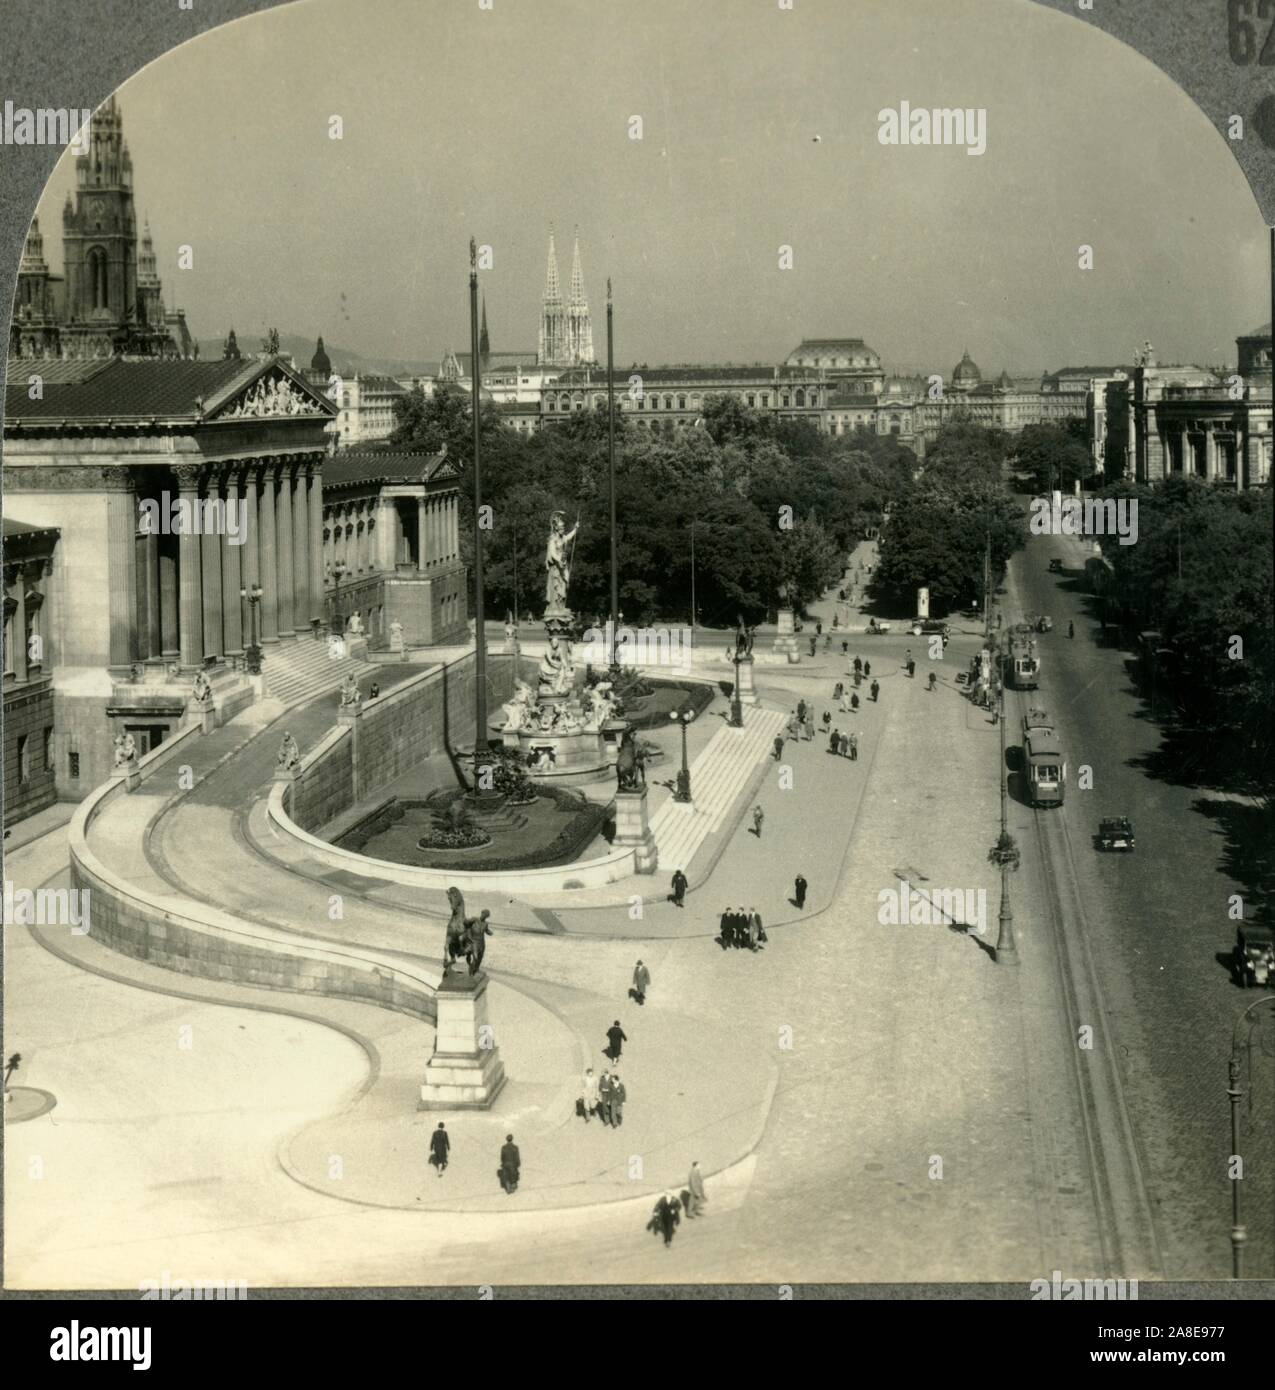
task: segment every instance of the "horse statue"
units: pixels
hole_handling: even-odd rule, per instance
[[[447,891],[451,914],[447,923],[443,959],[443,979],[447,977],[458,958],[465,958],[470,976],[476,975],[480,970],[486,947],[486,936],[494,934],[489,924],[490,911],[484,909],[477,918],[465,918],[463,893],[453,885]]]
[[[625,729],[621,737],[617,758],[616,769],[618,789],[622,791],[639,791],[645,787],[644,755],[636,742],[632,726]]]

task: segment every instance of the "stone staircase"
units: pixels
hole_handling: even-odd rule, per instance
[[[782,712],[745,706],[743,731],[723,725],[690,765],[693,804],[689,807],[670,798],[652,815],[650,825],[656,841],[661,872],[671,872],[680,866],[684,871],[708,835],[720,829],[731,805],[765,758],[786,720]]]
[[[294,641],[264,648],[263,675],[267,693],[289,708],[340,686],[349,673],[357,678],[377,672],[378,668],[375,664],[348,654],[351,648],[347,638],[346,655],[340,658],[333,655],[327,641],[317,642],[308,636]]]

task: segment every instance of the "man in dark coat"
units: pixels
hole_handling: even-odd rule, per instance
[[[796,877],[795,882],[795,897],[796,905],[799,910],[804,908],[807,889],[807,882],[802,874],[799,873]]]
[[[667,1191],[660,1197],[655,1205],[651,1221],[648,1228],[663,1236],[665,1248],[671,1247],[675,1230],[680,1221],[681,1213],[681,1202],[672,1191]]]
[[[627,1098],[627,1093],[618,1072],[613,1072],[610,1078],[611,1083],[608,1096],[608,1119],[611,1126],[617,1128],[622,1125],[623,1111],[623,1106]]]
[[[865,660],[863,666],[863,674],[866,678],[871,676],[871,670],[870,661]]]
[[[430,1161],[436,1168],[440,1180],[448,1163],[449,1145],[449,1137],[445,1130],[444,1122],[440,1121],[431,1136],[430,1145]]]
[[[807,706],[804,699],[799,701],[796,712],[799,723],[805,722]]]
[[[781,761],[783,753],[784,740],[782,734],[775,736],[773,743],[773,756],[776,761]]]
[[[614,1061],[618,1061],[621,1055],[622,1045],[627,1039],[617,1019],[607,1031],[607,1036],[609,1040],[609,1047],[604,1053]]]
[[[502,1186],[508,1195],[512,1195],[517,1188],[520,1178],[520,1152],[514,1141],[512,1134],[507,1134],[505,1143],[500,1150],[500,1178]]]
[[[724,949],[730,944],[731,922],[731,908],[727,907],[721,915],[719,926],[719,938]]]
[[[639,958],[637,962],[633,973],[631,995],[639,1005],[644,1004],[645,995],[650,986],[651,977],[649,970]]]
[[[875,680],[873,680],[870,689],[871,697],[874,703],[878,702],[879,696],[879,683]]]
[[[861,673],[863,664],[860,657],[856,656],[853,663],[853,668],[856,675]]]
[[[671,883],[673,904],[680,908],[684,906],[684,896],[688,886],[688,880],[680,867],[674,872]]]
[[[829,752],[835,754],[839,751],[839,743],[840,735],[839,730],[834,727],[831,732],[829,740]]]
[[[610,1103],[613,1080],[610,1071],[604,1071],[600,1079],[598,1087],[598,1115],[604,1124],[610,1124]]]

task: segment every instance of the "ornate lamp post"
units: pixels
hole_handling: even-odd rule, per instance
[[[1246,1009],[1237,1020],[1233,1032],[1231,1055],[1228,1065],[1228,1093],[1231,1117],[1231,1163],[1235,1164],[1240,1158],[1240,1103],[1244,1093],[1241,1087],[1242,1060],[1245,1051],[1251,1047],[1252,1031],[1260,1024],[1259,1011],[1265,1011],[1271,1016],[1265,1021],[1275,1028],[1275,994],[1260,999]],[[1232,1226],[1231,1233],[1233,1278],[1242,1278],[1243,1249],[1247,1236],[1241,1213],[1241,1191],[1243,1179],[1238,1172],[1231,1175],[1232,1197]]]
[[[258,640],[258,606],[264,593],[259,585],[254,585],[239,588],[241,599],[249,605],[249,630],[250,640],[245,653],[248,672],[255,675],[260,674],[262,666],[262,649]]]
[[[1000,833],[997,841],[989,852],[989,862],[999,865],[1001,876],[1001,891],[996,949],[996,962],[1016,966],[1019,962],[1014,936],[1013,917],[1009,887],[1009,874],[1019,867],[1020,855],[1016,842],[1007,829],[1007,784],[1005,761],[1004,677],[1001,643],[998,642],[994,653],[997,676],[998,698],[1000,803],[1001,815]]]
[[[744,658],[744,654],[737,642],[732,659],[734,667],[734,682],[730,707],[729,726],[736,728],[743,728],[743,723],[742,705],[740,695],[740,666]]]
[[[676,789],[673,799],[680,803],[691,804],[692,800],[690,772],[688,762],[687,739],[687,727],[695,716],[693,710],[685,706],[679,710],[670,711],[669,716],[670,720],[678,722],[681,727],[682,766],[677,775]]]
[[[330,632],[335,635],[341,635],[344,631],[344,623],[340,613],[339,592],[341,580],[348,571],[348,567],[344,561],[338,560],[331,564],[330,571],[334,584],[333,597],[332,601],[333,605],[330,623]]]

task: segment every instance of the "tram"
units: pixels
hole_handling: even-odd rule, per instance
[[[1067,770],[1065,758],[1057,733],[1047,721],[1048,717],[1042,710],[1031,710],[1024,718],[1023,761],[1030,804],[1035,807],[1058,806],[1063,805]]]
[[[1015,630],[1012,636],[1008,675],[1012,688],[1020,690],[1036,690],[1039,684],[1040,660],[1037,654],[1036,642],[1029,629],[1024,626]]]

